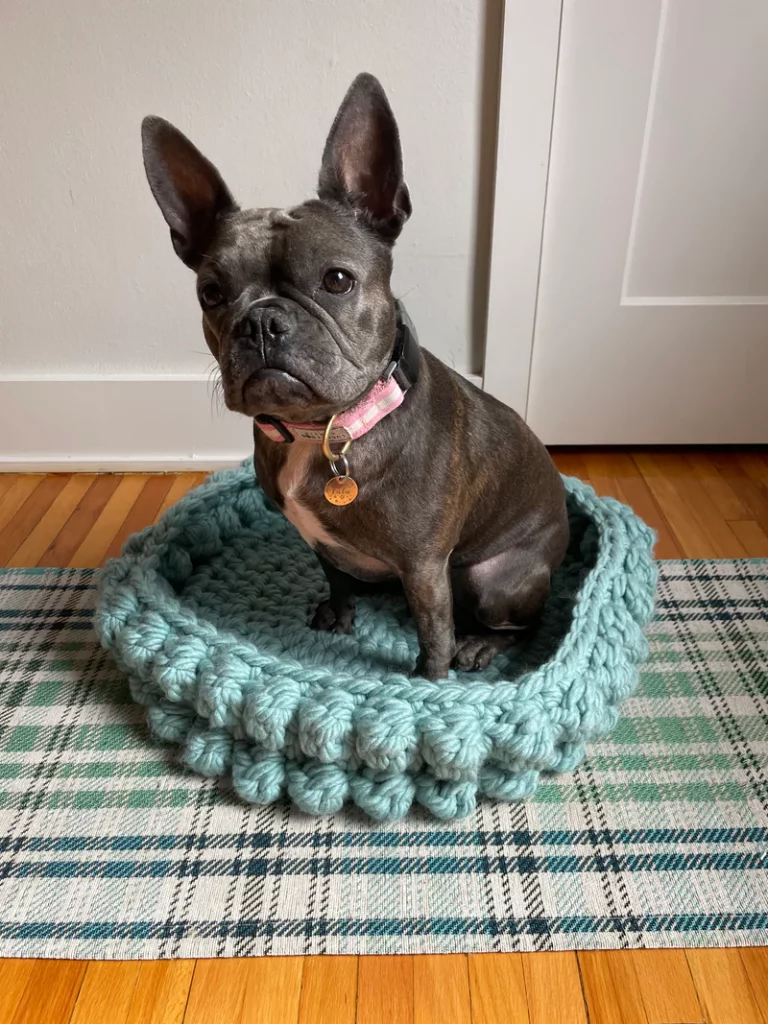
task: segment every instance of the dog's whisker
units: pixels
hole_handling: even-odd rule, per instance
[[[214,361],[207,371],[209,396],[212,413],[221,413],[225,408],[225,404],[223,390],[223,383],[218,363]]]
[[[221,414],[225,409],[225,405],[222,392],[221,381],[217,380],[210,394],[211,410],[212,414]]]

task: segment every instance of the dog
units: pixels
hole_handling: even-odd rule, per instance
[[[550,588],[551,573],[564,557],[569,534],[563,482],[544,446],[515,412],[472,384],[418,345],[415,329],[390,288],[394,244],[411,213],[411,199],[404,179],[399,131],[387,97],[376,77],[362,73],[352,83],[331,127],[322,158],[317,196],[290,209],[241,210],[216,169],[177,128],[157,116],[145,117],[142,126],[144,164],[150,188],[167,223],[175,252],[196,274],[204,337],[219,367],[227,407],[254,420],[255,467],[260,485],[316,552],[331,590],[311,620],[315,629],[350,633],[360,586],[400,581],[416,624],[420,651],[414,674],[432,680],[447,678],[451,665],[466,672],[483,668],[514,639],[515,631],[535,625]]]

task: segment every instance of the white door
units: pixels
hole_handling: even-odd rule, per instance
[[[519,409],[544,441],[553,444],[768,443],[768,0],[563,0],[550,155],[526,410]]]

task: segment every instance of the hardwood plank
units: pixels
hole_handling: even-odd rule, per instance
[[[746,519],[750,518],[746,509],[727,482],[720,473],[710,454],[703,452],[694,451],[688,452],[684,456],[694,475],[704,489],[723,518],[727,521]]]
[[[195,967],[195,960],[179,960],[175,961],[144,961],[140,963],[138,975],[125,1024],[180,1024],[183,1020]]]
[[[0,1021],[5,1022],[11,1020],[18,1006],[26,987],[35,962],[30,959],[5,959],[0,961]]]
[[[144,474],[133,474],[122,477],[117,486],[90,530],[68,563],[72,567],[99,567],[117,532],[123,524],[149,478]]]
[[[636,950],[623,954],[633,961],[643,1004],[649,1024],[696,1024],[704,1020],[684,949],[656,949],[652,950]]]
[[[555,451],[550,453],[555,465],[560,473],[567,476],[572,476],[586,481],[588,475],[587,468],[581,452],[567,450],[565,451]]]
[[[757,1004],[738,948],[725,949],[688,949],[686,954],[699,998],[707,1024],[765,1024]]]
[[[264,957],[248,960],[248,975],[243,1008],[239,1024],[297,1024],[303,974],[304,958],[299,956],[289,957]]]
[[[522,960],[519,953],[469,954],[469,978],[471,1002],[472,1024],[530,1024],[527,1006]]]
[[[201,959],[196,962],[184,1018],[184,1024],[238,1024],[244,1001],[246,985],[246,973],[243,968],[243,962],[237,959]]]
[[[740,956],[750,983],[755,1000],[766,1022],[768,1022],[768,948],[747,947],[740,949]]]
[[[207,473],[182,473],[176,475],[155,517],[156,522],[168,508],[172,506],[186,494],[190,490],[202,484],[207,477]]]
[[[83,980],[71,1018],[71,1024],[103,1024],[108,1021],[112,1024],[126,1024],[139,972],[140,963],[136,961],[92,961],[87,964]]]
[[[546,953],[522,954],[523,966],[530,1024],[587,1024],[587,1019],[576,955],[572,952],[550,952]]]
[[[53,502],[64,488],[70,478],[65,475],[47,475],[37,486],[0,533],[0,566],[5,565],[46,513]]]
[[[5,493],[0,501],[0,531],[4,530],[6,526],[46,477],[42,474],[20,474],[12,485]]]
[[[768,500],[768,465],[765,460],[764,456],[756,452],[743,452],[738,454],[738,460],[739,464],[747,475],[756,483],[766,489],[766,497]]]
[[[618,500],[628,503],[625,495],[616,475],[616,470],[620,469],[621,463],[616,457],[616,453],[588,452],[584,456],[587,472],[591,483],[598,495],[614,497]]]
[[[312,956],[304,959],[303,978],[298,1018],[299,1024],[351,1024],[355,1021],[357,990],[358,958],[354,956]]]
[[[716,452],[712,454],[712,458],[720,473],[745,507],[751,519],[755,520],[768,535],[768,495],[765,489],[748,475],[733,454]]]
[[[682,551],[667,520],[631,456],[622,452],[612,452],[604,455],[609,474],[619,487],[625,501],[657,534],[656,557],[660,559],[673,559],[682,557]]]
[[[421,955],[414,958],[414,1024],[471,1024],[471,1008],[469,982],[468,959],[465,954],[445,954],[441,955]]]
[[[41,558],[61,531],[95,480],[95,475],[77,474],[71,477],[34,528],[6,564],[11,567],[36,566]]]
[[[66,567],[119,485],[122,477],[116,474],[105,474],[97,477],[80,502],[65,525],[40,558],[37,565],[53,567]]]
[[[132,534],[141,530],[152,523],[157,515],[159,509],[173,482],[173,476],[164,474],[150,476],[122,524],[113,538],[104,556],[104,560],[119,556],[126,541]]]
[[[732,521],[729,525],[745,550],[747,557],[753,558],[760,557],[768,557],[768,534],[753,520]]]
[[[743,548],[723,517],[699,481],[692,473],[689,465],[682,455],[675,453],[661,453],[654,456],[656,462],[672,481],[673,485],[706,534],[719,558],[740,558],[745,556]]]
[[[714,546],[691,509],[678,491],[670,477],[663,467],[657,463],[655,457],[646,453],[636,453],[634,459],[647,484],[669,524],[684,555],[691,558],[714,558],[718,557]]]
[[[412,1024],[414,1017],[414,974],[413,957],[409,955],[387,956],[360,956],[358,969],[357,1024]]]
[[[0,473],[0,499],[2,499],[7,492],[18,480],[21,474],[15,473]]]
[[[13,1024],[68,1024],[86,971],[85,961],[36,960],[34,964],[25,989],[15,1013],[11,1020]]]
[[[647,1024],[647,1017],[642,1000],[639,983],[632,959],[625,955],[625,951],[599,951],[583,951],[577,954],[590,1024]]]

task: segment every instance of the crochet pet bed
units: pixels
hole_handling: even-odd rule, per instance
[[[207,776],[230,775],[236,793],[247,802],[270,803],[287,794],[304,812],[333,813],[350,799],[376,820],[405,816],[414,799],[440,818],[462,817],[473,809],[478,793],[506,801],[532,795],[543,771],[569,771],[583,759],[585,742],[604,735],[618,722],[617,703],[633,691],[647,647],[642,628],[652,615],[656,576],[652,555],[653,533],[626,505],[599,497],[582,481],[566,479],[571,530],[569,553],[556,574],[540,625],[528,639],[476,674],[453,672],[448,680],[435,683],[408,676],[418,652],[415,628],[403,598],[382,595],[360,600],[353,636],[315,632],[306,624],[327,586],[312,551],[260,490],[251,464],[217,474],[168,511],[158,523],[129,539],[120,558],[109,562],[102,575],[95,624],[100,640],[129,679],[133,699],[146,706],[153,734],[181,746],[184,765]]]

